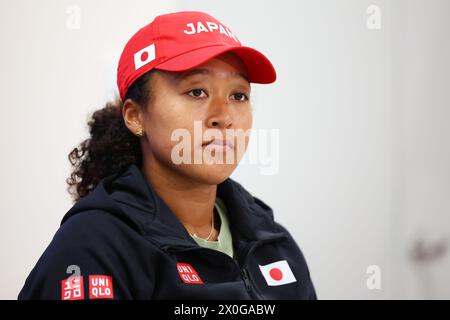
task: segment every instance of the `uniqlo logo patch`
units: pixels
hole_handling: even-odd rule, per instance
[[[287,261],[285,260],[279,260],[281,261],[274,262],[263,266],[259,265],[259,267],[266,281],[268,286],[277,286],[292,283],[297,281],[291,270]]]
[[[83,277],[81,276],[73,276],[61,281],[61,299],[64,300],[80,300],[84,299],[84,290]]]
[[[184,263],[177,263],[177,269],[180,277],[184,283],[189,284],[204,284],[203,282],[196,271],[190,264]]]
[[[113,299],[113,281],[112,277],[103,275],[89,275],[89,299]]]

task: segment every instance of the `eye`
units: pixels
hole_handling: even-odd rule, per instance
[[[203,89],[194,89],[192,90],[191,90],[187,93],[191,96],[196,97],[198,98],[203,96],[200,95],[205,92]]]
[[[238,93],[234,93],[233,96],[236,98],[234,99],[240,102],[243,102],[247,100],[248,100],[248,96],[245,94],[241,92],[236,92]]]

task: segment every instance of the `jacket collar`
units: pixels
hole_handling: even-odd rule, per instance
[[[80,199],[66,214],[61,223],[65,223],[70,217],[80,212],[95,210],[105,211],[119,218],[132,228],[157,245],[162,248],[174,247],[183,248],[198,246],[175,215],[157,194],[136,165],[132,164],[125,170],[102,179],[96,187],[86,196]],[[249,242],[281,236],[285,234],[274,221],[272,209],[259,199],[254,197],[237,182],[228,177],[224,182],[220,183],[217,188],[217,194],[223,201],[227,209],[232,234],[234,242]]]

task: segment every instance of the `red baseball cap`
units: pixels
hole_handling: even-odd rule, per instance
[[[232,52],[241,58],[246,67],[249,82],[265,84],[274,82],[276,78],[276,72],[270,61],[260,52],[250,47],[242,46],[240,42],[230,29],[216,19],[206,13],[195,11],[183,11],[157,16],[153,21],[136,32],[126,44],[119,61],[117,72],[117,84],[122,101],[128,89],[136,79],[152,69],[158,69],[170,71],[182,71],[190,69],[212,58],[225,52]]]

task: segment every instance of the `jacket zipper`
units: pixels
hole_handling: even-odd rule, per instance
[[[241,270],[241,276],[244,282],[247,292],[251,298],[253,296],[252,289],[252,285],[250,280],[249,277],[247,269],[243,268]]]
[[[169,251],[176,252],[181,252],[200,249],[203,250],[212,250],[219,253],[224,255],[228,258],[233,260],[233,262],[237,267],[240,271],[240,275],[243,281],[248,294],[251,299],[260,300],[264,299],[263,295],[257,290],[249,273],[247,268],[248,264],[248,259],[251,253],[259,246],[266,243],[274,242],[288,237],[284,234],[279,236],[261,240],[257,241],[252,244],[243,258],[242,268],[237,261],[224,253],[213,249],[201,247],[195,247],[179,249],[175,247],[166,246],[165,248]]]

